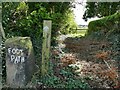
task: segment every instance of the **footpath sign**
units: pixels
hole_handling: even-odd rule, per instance
[[[7,77],[6,82],[7,80],[7,85],[13,88],[16,88],[21,87],[21,88],[25,87],[28,82],[30,81],[35,70],[35,61],[33,51],[32,43],[29,37],[15,37],[13,38],[7,39],[5,43],[6,51],[6,67]]]

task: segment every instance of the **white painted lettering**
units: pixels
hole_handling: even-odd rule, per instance
[[[16,54],[16,49],[14,47],[12,50],[13,55],[14,54]]]
[[[15,64],[18,63],[17,56],[14,61]]]
[[[22,63],[26,61],[25,60],[24,54],[22,49],[14,48],[8,48],[8,53],[11,54],[10,59],[11,62],[15,62],[13,63],[16,64],[20,62]]]
[[[22,55],[23,50],[21,49],[19,51]]]
[[[17,55],[21,53],[20,52],[19,49],[16,49],[16,53]]]
[[[15,56],[13,55],[11,55],[11,59],[9,59],[13,62],[15,58]]]
[[[10,55],[11,51],[11,48],[8,48],[8,52]]]
[[[25,62],[25,58],[23,57],[21,57],[21,63]]]

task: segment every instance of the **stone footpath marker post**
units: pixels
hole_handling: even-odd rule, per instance
[[[28,82],[30,81],[35,70],[35,62],[33,50],[32,43],[29,37],[15,37],[13,38],[7,39],[5,43],[6,51],[6,67],[7,77],[6,82],[7,80],[7,85],[13,88],[19,88],[17,87],[24,88],[25,88]]]
[[[43,25],[43,37],[42,50],[42,56],[41,69],[41,74],[44,75],[48,72],[49,66],[50,50],[51,38],[51,27],[52,21],[50,20],[44,20]]]

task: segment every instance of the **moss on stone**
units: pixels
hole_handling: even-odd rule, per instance
[[[30,37],[12,37],[14,38],[10,38],[6,40],[5,44],[6,46],[10,45],[14,46],[12,45],[19,45],[24,48],[28,49],[28,47],[30,52],[32,48],[32,44],[30,40]]]

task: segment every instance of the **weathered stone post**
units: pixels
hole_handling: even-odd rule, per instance
[[[51,37],[51,27],[52,21],[50,20],[44,20],[43,25],[43,37],[42,50],[42,56],[41,69],[41,74],[44,75],[48,72],[49,66],[49,57],[50,51]]]
[[[29,37],[15,37],[13,38],[7,39],[5,43],[6,51],[6,68],[7,76],[7,80],[6,80],[8,85],[13,88],[17,88],[19,87],[24,88],[29,81],[30,81],[35,70],[35,61],[33,51],[32,43]]]

